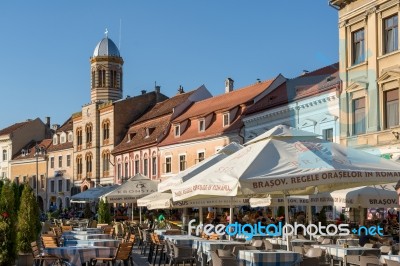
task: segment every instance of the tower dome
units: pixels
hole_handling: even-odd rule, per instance
[[[113,41],[107,37],[105,37],[97,44],[95,49],[93,53],[93,57],[104,56],[109,56],[120,57],[119,49],[117,47]]]

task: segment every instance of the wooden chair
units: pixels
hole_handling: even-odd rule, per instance
[[[386,265],[389,266],[400,266],[400,262],[388,259],[385,259]]]
[[[42,266],[45,261],[47,266],[47,262],[54,262],[59,260],[59,258],[55,256],[44,254],[40,251],[39,247],[36,241],[32,242],[31,243],[32,253],[35,266]]]
[[[70,225],[65,225],[61,226],[62,233],[63,232],[73,231],[72,230],[72,226]]]
[[[116,265],[116,261],[123,261],[125,266],[129,264],[129,260],[131,257],[131,253],[133,245],[132,243],[128,242],[126,243],[120,243],[118,247],[117,251],[114,257],[108,258],[92,258],[89,264],[93,266],[97,264],[97,261],[100,261],[104,263],[111,263],[112,265]],[[131,263],[133,266],[133,261],[131,258]]]
[[[42,235],[41,238],[42,244],[44,248],[58,247],[59,246],[58,243],[58,239],[54,236],[50,236]]]

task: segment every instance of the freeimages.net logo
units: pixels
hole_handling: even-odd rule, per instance
[[[189,235],[194,229],[197,236],[202,232],[208,235],[216,234],[221,236],[226,235],[232,236],[241,235],[245,236],[245,240],[251,240],[255,235],[260,236],[270,236],[281,237],[297,235],[305,233],[310,236],[322,235],[323,236],[333,236],[337,235],[342,236],[350,235],[350,233],[359,235],[363,234],[373,236],[378,235],[383,236],[383,228],[378,225],[369,227],[361,226],[357,229],[350,230],[350,224],[338,224],[340,225],[330,224],[324,227],[320,222],[317,224],[310,224],[306,226],[303,224],[293,223],[295,225],[278,223],[278,225],[275,224],[263,225],[259,222],[255,224],[245,224],[243,225],[236,222],[226,225],[222,224],[214,225],[210,224],[193,226],[195,220],[191,220],[188,225],[188,231]]]

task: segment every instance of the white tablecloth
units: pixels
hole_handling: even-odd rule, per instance
[[[110,257],[115,256],[116,248],[112,247],[81,247],[71,246],[69,247],[45,248],[44,251],[45,253],[66,259],[70,262],[72,266],[82,266],[82,263],[89,262],[91,258],[100,257]]]
[[[272,265],[289,266],[298,265],[302,260],[301,254],[293,252],[281,250],[274,251],[272,252],[256,250],[240,250],[238,254],[238,260],[240,266],[257,266]]]

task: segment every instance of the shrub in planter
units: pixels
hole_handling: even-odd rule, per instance
[[[14,265],[15,260],[16,256],[16,233],[15,229],[16,217],[14,198],[14,192],[11,183],[7,180],[2,187],[0,199],[0,266],[10,265]]]
[[[98,215],[98,223],[103,223],[110,224],[111,222],[111,215],[109,205],[107,202],[102,199],[101,199],[99,204]]]
[[[41,229],[41,226],[39,214],[39,209],[33,190],[26,183],[23,188],[22,195],[20,201],[21,202],[18,214],[17,232],[17,251],[21,253],[31,253],[31,242],[37,239]]]

